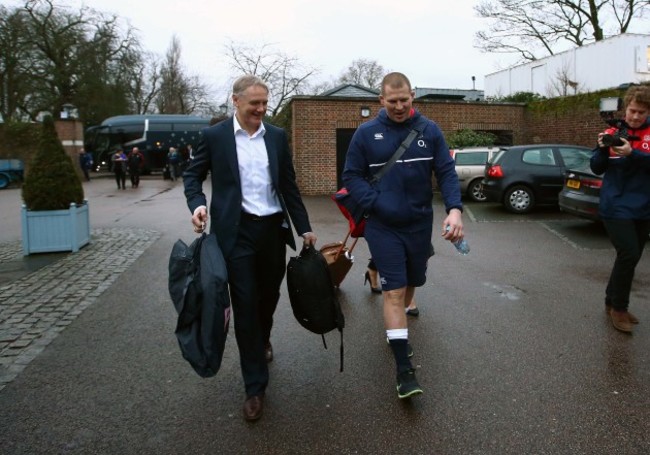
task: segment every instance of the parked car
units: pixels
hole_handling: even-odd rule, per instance
[[[499,147],[475,147],[455,149],[450,149],[450,155],[454,158],[456,165],[456,169],[460,184],[461,193],[467,195],[471,200],[479,202],[485,201],[486,199],[481,189],[481,182],[484,176],[485,167],[489,160],[494,154],[498,152]]]
[[[558,205],[558,196],[564,184],[564,173],[566,169],[579,168],[583,167],[588,163],[592,153],[592,149],[581,146],[557,144],[529,144],[502,148],[486,165],[484,177],[482,181],[482,190],[488,201],[501,203],[511,212],[521,214],[530,212],[536,205]]]
[[[599,202],[599,195],[602,184],[602,177],[593,173],[588,165],[579,169],[570,169],[565,172],[565,180],[563,188],[559,194],[559,204],[560,210],[589,220],[596,221],[600,219],[598,214]]]

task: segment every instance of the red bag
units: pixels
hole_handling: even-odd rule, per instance
[[[367,215],[361,206],[356,203],[349,193],[347,189],[344,187],[331,196],[332,200],[335,202],[342,213],[348,220],[349,224],[349,235],[354,238],[362,237],[364,232]]]
[[[354,239],[363,236],[367,214],[363,208],[351,197],[347,189],[344,187],[331,196],[343,214],[349,220],[350,234]],[[416,124],[385,165],[367,181],[372,185],[376,185],[380,180],[398,160],[410,145],[417,135],[425,129],[428,121],[425,117],[421,117],[417,124]],[[411,117],[416,111],[411,110]]]

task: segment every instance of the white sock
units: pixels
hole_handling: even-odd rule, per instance
[[[386,330],[386,335],[389,340],[394,339],[404,339],[408,340],[408,328],[403,328],[405,329],[390,329]]]

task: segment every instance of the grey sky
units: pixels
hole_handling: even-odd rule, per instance
[[[471,77],[476,76],[476,89],[482,89],[484,75],[506,67],[514,62],[514,57],[484,54],[473,48],[474,32],[487,26],[474,15],[473,7],[478,0],[439,1],[435,0],[330,0],[323,2],[300,0],[196,0],[192,1],[144,0],[54,0],[58,3],[78,7],[83,4],[101,11],[115,13],[126,19],[139,31],[145,49],[163,56],[174,34],[180,39],[183,63],[190,73],[199,75],[216,90],[229,82],[229,71],[224,58],[224,45],[231,40],[256,45],[273,44],[276,49],[297,57],[305,64],[319,68],[318,80],[328,80],[336,77],[356,59],[363,58],[376,61],[386,69],[404,72],[416,87],[473,89]],[[10,1],[14,6],[22,2]]]

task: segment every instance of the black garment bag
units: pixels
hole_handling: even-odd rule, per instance
[[[226,264],[217,242],[216,234],[203,234],[188,246],[180,238],[173,246],[169,262],[169,277],[168,286],[170,295],[178,315],[175,333],[183,356],[201,377],[210,377],[216,375],[220,367],[229,328],[231,310],[228,286]]]

